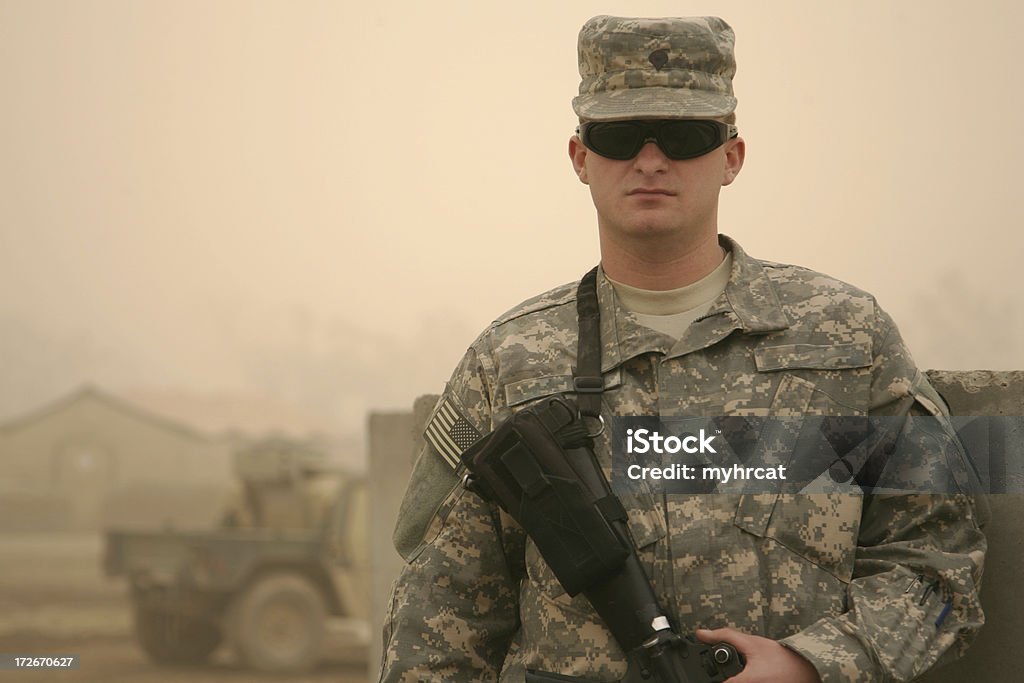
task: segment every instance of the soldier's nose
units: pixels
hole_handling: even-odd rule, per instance
[[[638,170],[645,172],[653,172],[667,167],[668,159],[654,141],[648,141],[643,146],[635,158],[634,163]]]

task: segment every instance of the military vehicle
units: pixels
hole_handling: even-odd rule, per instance
[[[236,451],[234,464],[239,484],[217,528],[207,531],[139,530],[108,530],[103,562],[106,575],[129,579],[136,634],[140,646],[151,659],[162,664],[196,664],[204,661],[226,640],[243,664],[262,671],[294,672],[311,668],[319,658],[329,616],[366,619],[368,584],[367,506],[365,481],[330,469],[321,451],[306,444],[274,438]]]

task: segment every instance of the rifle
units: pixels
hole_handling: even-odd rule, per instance
[[[576,404],[556,396],[517,413],[461,454],[468,471],[464,485],[485,499],[494,501],[522,526],[570,597],[583,592],[628,657],[628,670],[622,683],[719,683],[740,672],[746,662],[728,642],[708,645],[676,632],[660,606],[628,534],[626,509],[612,492],[593,451],[593,436],[586,428]],[[526,682],[579,681],[583,679],[528,669]]]

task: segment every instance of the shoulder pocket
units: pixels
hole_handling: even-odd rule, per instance
[[[436,537],[454,503],[463,490],[460,484],[461,469],[452,469],[429,444],[423,450],[414,467],[408,488],[402,501],[393,535],[394,547],[406,561],[411,561],[428,544]]]

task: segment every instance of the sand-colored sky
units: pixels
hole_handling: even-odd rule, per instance
[[[1024,34],[1021,8],[1010,1],[675,2],[369,3],[340,2],[0,0],[0,416],[22,412],[86,380],[118,392],[160,388],[170,391],[275,395],[296,403],[345,429],[359,429],[367,407],[404,407],[416,394],[438,390],[465,347],[488,321],[523,298],[578,276],[598,259],[592,203],[572,173],[564,150],[575,121],[569,103],[577,87],[575,40],[579,25],[592,14],[720,14],[737,30],[739,122],[749,153],[740,179],[723,193],[720,227],[756,256],[806,265],[868,288],[894,316],[924,368],[1024,368],[1023,213],[1017,168],[1024,153],[1019,36]]]

